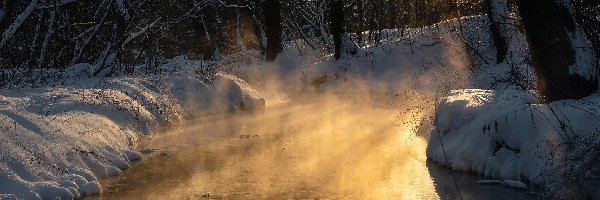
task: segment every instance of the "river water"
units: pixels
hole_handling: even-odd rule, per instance
[[[463,173],[455,173],[455,179],[449,170],[427,161],[425,154],[426,138],[415,135],[415,124],[409,121],[418,119],[414,112],[401,112],[388,106],[372,105],[368,102],[346,101],[342,98],[334,100],[326,99],[313,99],[309,101],[294,102],[272,106],[261,112],[218,115],[192,120],[182,128],[154,136],[146,145],[152,152],[122,176],[110,178],[104,181],[101,199],[441,199],[528,199],[533,197],[525,192],[496,185],[489,186],[475,184],[481,177]],[[453,182],[456,178],[461,193]]]

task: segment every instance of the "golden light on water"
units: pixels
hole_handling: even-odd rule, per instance
[[[213,199],[439,199],[425,163],[425,140],[414,135],[412,127],[397,125],[403,120],[397,111],[365,101],[358,101],[335,97],[316,97],[306,101],[293,102],[272,107],[261,113],[216,116],[195,120],[178,132],[160,134],[151,140],[150,147],[157,149],[154,155],[131,170],[119,181],[111,183],[103,197],[108,199],[133,197],[145,199],[187,199],[202,198],[208,191]]]

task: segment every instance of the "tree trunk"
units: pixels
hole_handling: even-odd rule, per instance
[[[336,60],[340,58],[341,57],[342,47],[343,47],[342,40],[343,34],[345,33],[344,28],[344,24],[343,1],[341,0],[330,0],[331,24],[331,31],[333,36],[334,42],[334,56]]]
[[[361,44],[363,43],[363,24],[364,14],[363,3],[362,1],[364,0],[358,0],[357,6],[358,8],[358,19],[357,21],[358,25],[358,29],[357,33],[358,43]]]
[[[596,76],[591,74],[587,77],[580,73],[571,73],[573,67],[586,67],[584,62],[577,63],[577,52],[572,42],[570,35],[581,36],[574,20],[573,15],[570,11],[568,2],[543,0],[516,0],[527,35],[531,55],[532,63],[538,79],[538,89],[542,97],[542,101],[546,103],[559,100],[568,99],[579,99],[588,96],[597,90],[598,85]]]
[[[496,49],[496,64],[501,63],[505,60],[508,50],[507,38],[506,31],[503,27],[506,20],[505,20],[508,15],[508,8],[505,0],[485,0],[487,8],[487,15],[489,20],[490,26],[490,31],[493,43]]]
[[[266,33],[265,35],[267,39],[266,56],[266,61],[274,61],[277,56],[282,50],[282,39],[281,10],[280,12],[281,6],[279,0],[266,0],[263,4],[263,14],[265,18],[265,25]]]

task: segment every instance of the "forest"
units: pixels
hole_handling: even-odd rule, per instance
[[[110,76],[114,74],[132,74],[136,65],[145,64],[144,73],[156,72],[158,64],[176,56],[185,55],[191,59],[218,60],[227,55],[246,50],[257,50],[264,54],[266,60],[272,60],[285,47],[302,49],[308,48],[335,53],[336,58],[342,53],[352,53],[350,45],[367,46],[378,45],[384,39],[398,35],[384,34],[384,30],[396,29],[395,34],[402,36],[407,28],[422,27],[450,19],[466,16],[486,14],[491,22],[490,29],[497,48],[497,63],[502,62],[507,50],[507,36],[513,33],[504,26],[512,20],[517,29],[531,29],[529,38],[539,38],[543,41],[567,36],[563,32],[541,24],[551,25],[558,21],[557,26],[573,27],[578,23],[596,51],[600,51],[598,4],[592,0],[576,0],[567,7],[542,3],[524,3],[515,0],[501,1],[486,0],[446,1],[439,0],[425,1],[396,0],[350,1],[250,1],[246,0],[232,1],[213,0],[199,1],[146,1],[106,0],[100,1],[78,0],[50,0],[14,1],[4,0],[0,11],[0,28],[2,34],[0,62],[2,66],[2,85],[6,85],[16,76],[37,77],[29,82],[43,81],[48,78],[47,71],[61,70],[78,63],[94,63],[93,76]],[[546,66],[536,49],[550,48],[539,43],[539,47],[532,46],[532,62]],[[574,83],[579,93],[588,94],[596,88],[577,87],[586,83]],[[558,94],[557,99],[581,96],[576,94]],[[479,52],[473,52],[473,59],[477,59]],[[550,52],[556,56],[566,52]],[[559,81],[562,77],[547,77]],[[517,16],[509,16],[510,13],[521,13]],[[566,20],[571,15],[576,21]],[[573,58],[566,58],[568,62],[573,62]],[[464,31],[460,26],[458,32]]]
[[[132,65],[146,63],[151,69],[153,63],[180,55],[186,55],[193,59],[218,59],[222,56],[248,49],[255,49],[267,54],[280,51],[285,45],[301,39],[305,42],[295,47],[333,51],[335,41],[330,38],[333,30],[349,36],[351,40],[360,45],[371,43],[376,45],[385,37],[395,37],[377,33],[389,29],[403,30],[410,27],[421,27],[460,16],[486,13],[484,2],[474,1],[459,2],[449,1],[287,1],[218,1],[214,0],[198,1],[91,1],[87,0],[11,1],[5,0],[1,8],[0,25],[2,32],[2,67],[8,69],[18,68],[30,73],[34,70],[60,69],[80,62],[95,63],[95,77],[105,70],[104,76],[116,73],[133,73]],[[582,21],[593,24],[597,22],[593,5],[582,1],[578,11]],[[591,35],[597,29],[589,29]],[[12,76],[5,71],[4,77]],[[273,40],[268,46],[267,39]]]

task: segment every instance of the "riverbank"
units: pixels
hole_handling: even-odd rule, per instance
[[[139,138],[148,137],[162,126],[173,127],[181,125],[186,119],[196,116],[230,112],[264,107],[264,100],[252,93],[251,89],[240,87],[239,81],[232,76],[217,75],[212,85],[197,77],[193,70],[181,70],[176,73],[145,76],[123,76],[111,78],[91,78],[87,76],[86,65],[67,69],[64,76],[69,83],[51,87],[6,89],[0,92],[0,190],[0,199],[43,199],[54,198],[71,199],[100,193],[102,189],[98,183],[98,179],[118,175],[130,167],[130,162],[142,158],[138,148]]]
[[[547,195],[554,197],[597,197],[600,193],[596,186],[600,169],[595,165],[599,152],[600,140],[598,136],[600,128],[600,95],[596,94],[579,100],[565,100],[539,105],[533,93],[511,90],[488,90],[472,89],[453,91],[443,98],[436,111],[435,127],[432,131],[427,150],[427,156],[439,164],[455,170],[473,172],[497,180],[520,181],[528,188],[544,187],[547,191]]]

